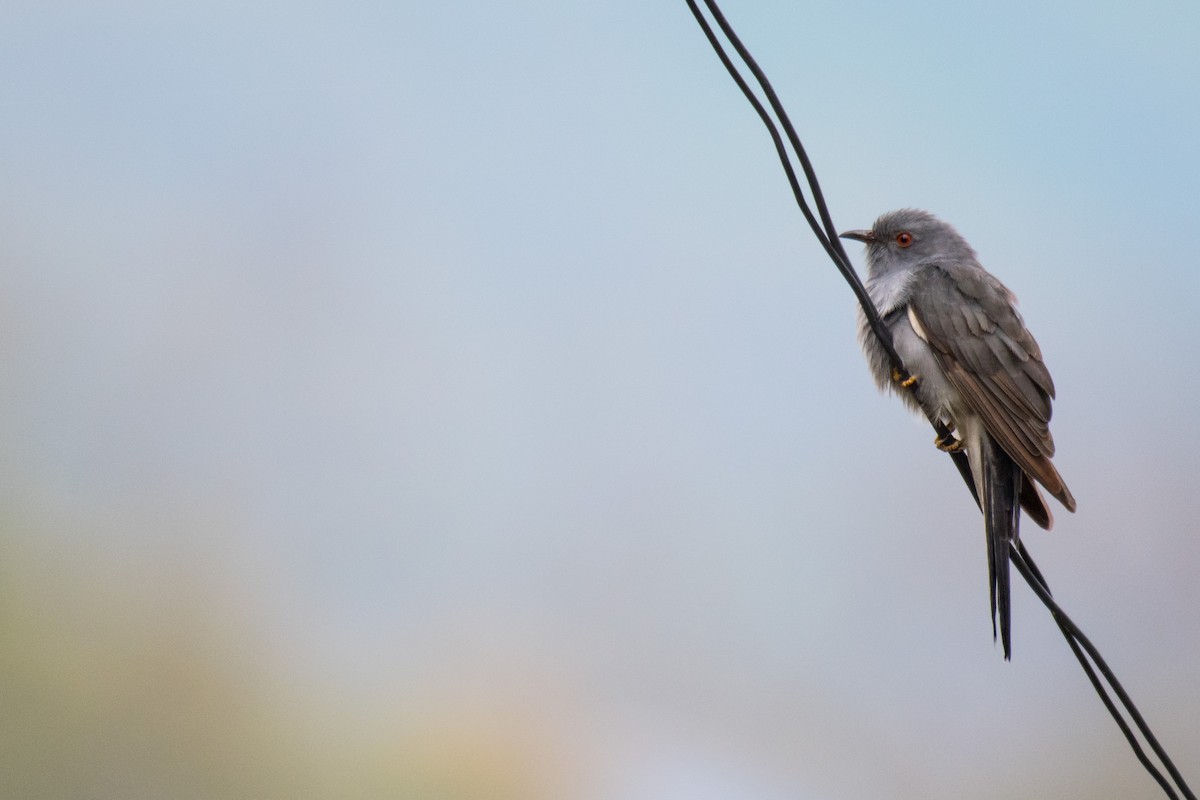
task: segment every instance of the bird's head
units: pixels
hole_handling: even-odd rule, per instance
[[[863,242],[867,247],[868,267],[871,275],[881,275],[915,268],[921,265],[941,261],[976,260],[975,252],[953,227],[925,211],[914,209],[902,209],[887,213],[878,218],[870,230],[853,230],[842,233],[840,237]]]

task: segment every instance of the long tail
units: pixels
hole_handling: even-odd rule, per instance
[[[989,437],[985,437],[982,462],[984,475],[984,489],[983,508],[987,543],[991,606],[994,638],[999,618],[999,632],[1005,659],[1011,659],[1011,629],[1009,555],[1010,548],[1018,543],[1020,508],[1019,500],[1023,475],[1011,458]]]

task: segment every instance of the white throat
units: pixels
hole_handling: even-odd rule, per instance
[[[914,277],[914,272],[910,270],[895,271],[880,277],[869,277],[865,285],[869,295],[876,306],[881,316],[885,316],[892,311],[901,306],[906,305],[909,294],[909,287]]]

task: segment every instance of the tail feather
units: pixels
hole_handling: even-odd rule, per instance
[[[999,623],[999,635],[1006,661],[1011,658],[1011,602],[1009,568],[1009,549],[1018,543],[1019,533],[1020,499],[1022,492],[1023,474],[1006,452],[989,437],[985,437],[982,457],[984,497],[982,501],[988,552],[990,595],[994,638],[997,633],[997,619]]]
[[[1021,507],[1035,524],[1049,531],[1053,526],[1053,517],[1033,478],[1023,474],[1019,494]]]

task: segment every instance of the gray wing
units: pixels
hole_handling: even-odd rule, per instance
[[[1054,386],[1037,344],[1013,306],[1014,297],[996,278],[980,268],[960,267],[950,272],[941,266],[924,266],[915,281],[909,308],[920,327],[918,334],[927,341],[950,382],[978,414],[988,432],[1026,474],[1037,480],[1070,511],[1075,511],[1075,500],[1050,460],[1055,450],[1049,427]]]

